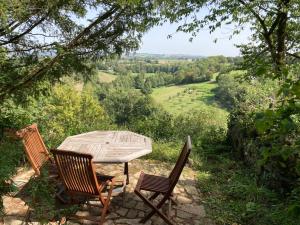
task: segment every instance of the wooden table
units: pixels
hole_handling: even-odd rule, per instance
[[[150,153],[151,153],[152,149],[151,139],[145,136],[128,131],[94,131],[92,132],[84,133],[66,138],[58,148],[60,150],[66,150],[73,151],[81,153],[87,153],[93,155],[93,163],[124,163],[124,173],[127,177],[127,184],[129,183],[129,179],[128,164],[129,161]]]

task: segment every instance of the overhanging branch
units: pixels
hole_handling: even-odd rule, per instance
[[[46,72],[48,68],[50,68],[56,63],[71,50],[75,47],[77,43],[81,38],[90,33],[91,29],[103,21],[107,19],[113,15],[119,8],[120,7],[114,6],[112,8],[102,15],[100,16],[88,26],[84,29],[68,44],[64,47],[64,51],[61,53],[59,53],[53,58],[48,62],[32,72],[32,73],[25,77],[22,81],[15,85],[11,86],[11,85],[3,87],[0,90],[0,99],[3,99],[6,95],[11,93],[18,89],[22,86],[26,86],[27,85],[39,77],[43,76]],[[112,25],[112,23],[109,24]]]

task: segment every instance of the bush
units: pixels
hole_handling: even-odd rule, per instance
[[[226,132],[227,128],[226,121],[222,117],[227,115],[219,114],[213,109],[208,108],[204,110],[198,110],[187,113],[182,114],[178,116],[174,119],[174,129],[175,137],[182,140],[188,135],[190,135],[192,139],[194,146],[199,147],[203,147],[212,143],[223,142],[226,137]]]
[[[152,150],[151,154],[145,156],[144,158],[148,159],[152,159],[157,160],[164,162],[170,162],[175,163],[178,157],[182,147],[182,143],[173,142],[157,141],[153,143]]]
[[[60,220],[64,216],[75,213],[79,208],[79,206],[75,205],[70,206],[66,207],[59,204],[57,204],[55,196],[58,182],[53,178],[49,178],[49,174],[47,168],[47,162],[41,169],[41,174],[37,177],[32,177],[27,184],[24,191],[30,197],[26,202],[30,208],[34,210],[34,217],[42,224],[48,224],[49,220],[50,221],[56,220],[54,221]]]
[[[45,138],[47,142],[54,146],[62,142],[65,137],[85,132],[96,130],[104,130],[110,128],[110,120],[103,108],[102,108],[90,89],[85,90],[81,93],[75,90],[71,86],[63,85],[59,85],[54,87],[52,95],[43,103],[41,115],[38,120],[39,124],[46,135]]]
[[[167,112],[161,109],[157,108],[155,108],[152,113],[148,117],[138,118],[132,121],[129,125],[129,129],[130,129],[138,133],[144,134],[145,135],[151,137],[156,140],[172,140],[174,137],[174,133],[173,116]]]
[[[0,195],[1,195],[12,190],[13,187],[11,186],[9,181],[10,177],[14,175],[16,171],[17,166],[21,165],[23,157],[24,157],[24,152],[20,143],[13,140],[7,139],[3,139],[5,140],[0,141],[0,163],[1,167],[0,172]],[[0,217],[2,213],[2,198],[0,198]]]

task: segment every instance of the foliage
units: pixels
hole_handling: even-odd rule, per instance
[[[49,174],[47,170],[47,165],[45,165],[41,170],[41,174],[37,177],[31,178],[26,187],[26,194],[30,196],[31,196],[28,202],[27,203],[29,206],[35,210],[35,215],[40,223],[47,223],[48,221],[53,219],[55,215],[55,182],[51,181],[49,178]]]
[[[156,141],[153,145],[151,154],[144,156],[144,158],[149,159],[158,160],[164,162],[170,162],[175,163],[178,157],[182,147],[181,145],[183,144],[175,142]]]
[[[105,63],[105,67],[107,71],[114,71],[116,75],[120,75],[113,85],[116,87],[141,89],[145,93],[149,93],[150,87],[152,88],[175,84],[180,84],[197,83],[212,80],[216,72],[221,72],[226,71],[233,66],[239,61],[239,57],[231,58],[233,57],[216,56],[212,57],[207,57],[191,61],[178,61],[178,63],[161,61],[156,62],[146,59],[139,59],[135,61],[132,61],[125,58],[118,61],[114,60],[107,60]],[[102,68],[103,62],[98,62],[99,68]]]
[[[262,157],[260,164],[262,167],[262,173],[264,177],[268,182],[271,187],[281,191],[290,191],[294,188],[299,187],[300,171],[300,153],[299,149],[300,137],[300,106],[299,77],[299,65],[294,65],[291,69],[289,74],[291,77],[290,81],[282,87],[282,92],[285,91],[285,100],[275,107],[270,109],[265,110],[255,116],[255,125],[259,133],[260,149]]]
[[[157,107],[153,109],[153,111],[150,116],[140,118],[132,119],[131,123],[128,125],[129,129],[133,130],[134,131],[145,135],[151,137],[156,140],[170,140],[174,139],[175,132],[174,131],[174,117],[170,114],[164,110]]]
[[[206,27],[212,32],[224,25],[231,25],[233,28],[233,35],[241,32],[245,23],[253,31],[251,35],[251,42],[246,45],[241,46],[243,55],[245,56],[247,68],[253,68],[254,74],[258,74],[262,67],[265,72],[272,71],[278,76],[282,78],[284,68],[287,61],[286,58],[299,59],[299,22],[298,18],[299,14],[299,1],[295,0],[278,0],[274,1],[246,0],[226,0],[222,1],[216,0],[191,1],[185,0],[176,1],[172,0],[164,1],[158,0],[157,3],[160,7],[160,12],[163,17],[171,22],[177,22],[184,21],[183,25],[179,25],[177,31],[182,31],[191,33],[195,37],[200,29]],[[206,13],[201,14],[197,13],[203,8],[207,8]]]
[[[296,210],[291,213],[290,210],[299,207],[297,200],[299,201],[299,195],[295,194],[288,197],[280,195],[264,186],[257,184],[257,178],[254,170],[250,169],[233,159],[227,154],[222,153],[217,155],[213,158],[206,159],[202,158],[199,168],[198,181],[199,188],[203,194],[203,201],[209,215],[218,225],[232,224],[251,225],[263,225],[267,224],[278,225],[294,225],[298,224],[299,214],[295,214]]]
[[[21,165],[23,157],[24,157],[24,152],[21,145],[14,140],[9,138],[6,138],[1,141],[0,142],[0,163],[1,167],[0,172],[0,193],[1,195],[12,190],[13,190],[10,182],[8,182],[11,177],[15,174],[17,167],[17,166]],[[2,214],[2,198],[0,198],[0,217]]]
[[[179,114],[174,120],[174,133],[177,140],[183,140],[188,135],[190,135],[193,141],[193,145],[197,147],[197,154],[201,154],[202,151],[208,151],[209,149],[208,144],[209,146],[212,142],[214,143],[218,141],[223,141],[226,136],[227,125],[226,124],[226,118],[218,118],[214,110],[206,109],[202,108],[197,110],[191,111],[189,113]]]
[[[58,144],[66,137],[72,135],[88,131],[106,129],[110,126],[110,120],[103,108],[99,104],[92,93],[92,89],[87,88],[80,93],[70,86],[66,85],[59,85],[54,87],[52,95],[48,98],[41,108],[41,114],[38,121],[44,132],[47,133],[46,137],[46,141],[51,141],[52,145],[56,146]]]
[[[49,220],[52,221],[72,213],[76,212],[79,206],[70,206],[67,208],[60,208],[56,202],[56,198],[55,195],[58,183],[58,181],[53,178],[49,177],[48,168],[47,162],[41,169],[41,173],[38,177],[34,177],[30,179],[25,188],[25,194],[31,197],[26,202],[30,208],[34,209],[34,215],[37,220],[42,224],[48,224]]]
[[[1,74],[0,81],[0,98],[3,99],[11,94],[24,96],[31,92],[35,91],[32,86],[46,79],[52,82],[56,81],[65,74],[70,74],[74,71],[89,74],[90,70],[86,59],[107,57],[115,55],[120,55],[126,51],[137,49],[142,33],[149,29],[157,20],[153,10],[153,4],[147,1],[98,1],[94,0],[90,1],[80,1],[76,0],[58,1],[23,1],[13,2],[6,0],[1,2],[0,31],[0,40],[1,44],[0,53]],[[91,18],[90,15],[96,15]]]
[[[141,94],[141,93],[135,90],[125,90],[119,89],[121,90],[111,90],[107,96],[102,102],[108,114],[113,118],[115,123],[119,125],[124,125],[128,124],[132,121],[142,118],[145,118],[151,115],[152,111],[155,110],[150,98]]]

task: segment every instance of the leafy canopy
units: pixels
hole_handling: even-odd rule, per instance
[[[0,66],[1,70],[0,79],[0,98],[4,98],[11,94],[22,94],[25,87],[27,93],[34,90],[32,86],[46,79],[52,81],[58,80],[61,76],[75,71],[80,72],[90,72],[89,68],[86,63],[86,59],[91,59],[107,57],[117,54],[119,55],[126,51],[137,49],[142,33],[146,31],[156,20],[154,11],[151,2],[139,0],[131,1],[105,1],[91,0],[87,1],[75,0],[52,0],[48,1],[36,0],[30,0],[17,1],[5,0],[0,3],[1,12],[0,15]]]
[[[265,72],[270,68],[277,76],[282,74],[285,64],[296,59],[300,59],[300,25],[299,20],[300,10],[300,2],[297,0],[269,0],[265,1],[257,0],[200,0],[196,1],[184,0],[175,1],[171,0],[164,1],[158,0],[158,4],[160,4],[161,12],[165,20],[172,22],[176,22],[185,21],[178,27],[178,31],[189,32],[195,37],[201,28],[207,27],[212,32],[224,25],[229,25],[234,28],[232,34],[237,34],[247,26],[250,26],[252,33],[250,43],[240,46],[247,62],[247,66],[258,71]]]

